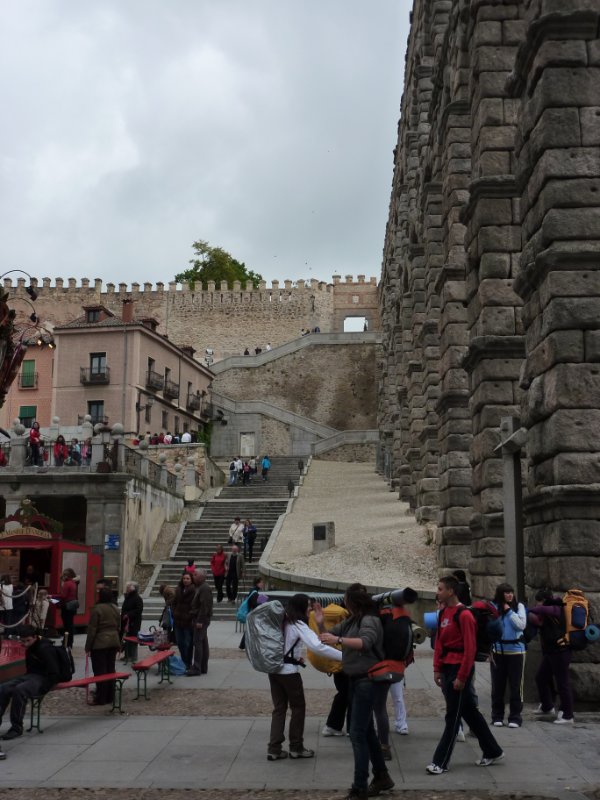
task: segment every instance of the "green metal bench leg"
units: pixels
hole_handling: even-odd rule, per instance
[[[167,683],[172,684],[170,670],[170,659],[166,659],[159,664],[160,670],[160,676],[159,684],[166,680]]]
[[[31,732],[35,728],[41,734],[44,732],[41,728],[40,720],[41,706],[44,696],[30,697],[30,726],[27,730],[27,732]],[[34,724],[34,714],[36,719]]]
[[[136,696],[133,700],[137,700],[141,698],[140,683],[143,678],[143,698],[147,700],[151,699],[147,695],[147,674],[148,670],[142,669],[136,670],[137,684],[137,691]]]
[[[111,713],[118,709],[120,714],[123,714],[124,712],[122,708],[122,694],[124,679],[115,679],[115,690],[113,700],[113,705],[111,711]]]

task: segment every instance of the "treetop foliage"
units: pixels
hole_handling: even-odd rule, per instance
[[[228,287],[233,288],[233,281],[240,281],[243,285],[247,281],[252,281],[253,287],[257,289],[262,276],[246,268],[245,264],[236,260],[233,256],[222,248],[210,246],[208,242],[203,240],[198,240],[192,244],[196,256],[190,260],[191,267],[175,275],[175,280],[180,283],[187,282],[193,290],[197,282],[202,287],[210,281],[214,281],[218,287],[221,281],[227,281]]]

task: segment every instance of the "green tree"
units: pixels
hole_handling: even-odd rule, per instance
[[[252,281],[253,287],[257,289],[262,276],[246,268],[245,264],[236,260],[226,251],[219,247],[211,247],[207,241],[199,240],[192,244],[196,256],[190,260],[191,267],[175,275],[175,280],[182,283],[187,281],[193,290],[196,283],[205,285],[210,281],[215,281],[218,287],[221,281],[227,281],[228,286],[232,287],[234,281],[238,280],[244,284],[247,280]]]

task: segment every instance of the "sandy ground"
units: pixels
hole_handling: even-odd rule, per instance
[[[359,581],[368,585],[391,586],[410,586],[418,590],[433,590],[437,579],[435,549],[431,541],[431,531],[416,523],[406,504],[399,501],[396,493],[390,491],[382,477],[374,472],[374,464],[325,462],[313,460],[293,506],[292,513],[287,516],[269,556],[269,562],[272,567],[301,575],[347,582]],[[312,522],[335,522],[335,547],[322,554],[312,555]]]

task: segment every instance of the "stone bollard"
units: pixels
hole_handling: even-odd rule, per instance
[[[322,553],[335,546],[335,523],[331,521],[329,522],[313,523],[313,542],[312,553],[315,554]]]

